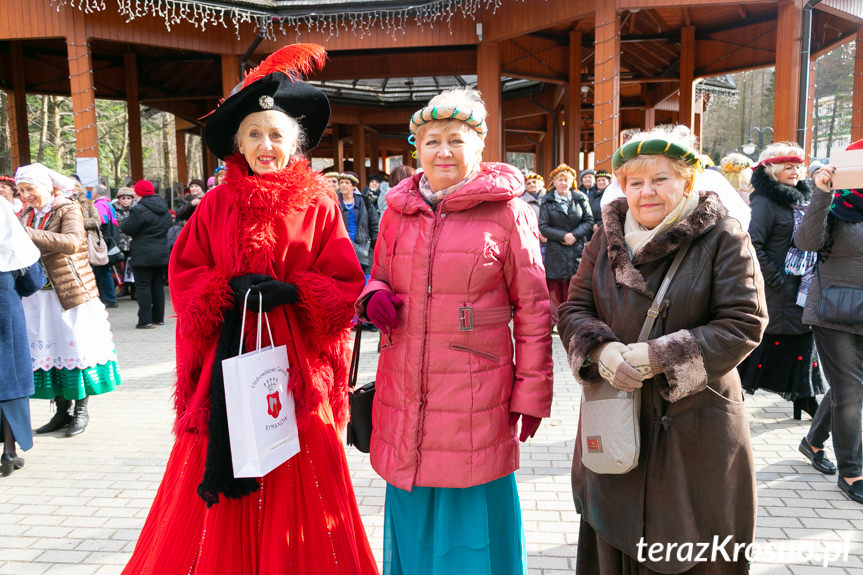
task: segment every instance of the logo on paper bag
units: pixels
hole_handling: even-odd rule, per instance
[[[591,453],[602,453],[603,451],[602,447],[601,436],[590,436],[586,438],[587,450]]]
[[[282,406],[280,399],[278,390],[273,393],[266,396],[267,400],[268,408],[267,412],[272,418],[277,418],[281,410]]]

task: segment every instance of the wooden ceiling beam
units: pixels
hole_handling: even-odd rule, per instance
[[[639,9],[643,12],[647,9],[656,8],[663,8],[678,7],[680,3],[673,0],[616,0],[616,7],[617,11]],[[710,5],[716,5],[725,6],[730,5],[734,6],[747,3],[756,4],[764,4],[763,0],[710,0]]]
[[[527,118],[539,116],[544,116],[547,112],[532,102],[529,96],[523,96],[509,100],[505,100],[503,106],[503,121],[507,122],[523,118]]]
[[[654,107],[665,100],[678,92],[678,87],[676,83],[674,84],[656,84],[645,90],[643,90],[645,105],[652,107]]]
[[[564,77],[555,77],[524,73],[506,69],[501,69],[501,76],[506,76],[510,77],[553,84],[567,85],[568,79]]]
[[[641,57],[637,50],[629,50],[621,54],[621,65],[631,69],[636,76],[649,77],[656,74],[656,62],[650,62]]]
[[[620,84],[644,84],[671,83],[676,83],[680,80],[675,77],[641,77],[637,78],[620,78]]]
[[[320,81],[345,80],[352,80],[372,78],[392,78],[443,75],[471,75],[476,73],[476,47],[461,47],[441,50],[396,52],[390,51],[373,55],[373,65],[371,65],[370,55],[364,52],[356,51],[348,53],[330,53],[328,62],[322,71],[314,75],[312,79]]]
[[[652,9],[645,9],[643,12],[648,19],[657,27],[657,33],[664,33],[664,28],[663,26],[665,23],[656,11]]]
[[[594,10],[594,0],[545,0],[542,4],[541,9],[537,9],[536,2],[518,2],[508,3],[506,10],[496,10],[492,7],[484,10],[482,14],[476,14],[476,20],[483,23],[483,39],[489,41],[504,41],[530,33],[546,29],[564,26],[570,29],[575,22],[591,15]]]
[[[544,129],[533,129],[513,128],[505,127],[505,133],[510,134],[528,134],[544,136],[546,133]]]

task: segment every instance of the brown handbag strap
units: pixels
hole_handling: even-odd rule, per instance
[[[360,352],[360,348],[362,328],[362,323],[357,322],[355,331],[355,335],[349,375],[349,386],[352,390],[356,386],[358,375],[358,368]]]
[[[660,312],[660,308],[666,292],[689,247],[690,243],[684,243],[680,247],[669,269],[666,274],[654,299],[650,307],[647,312],[645,321],[638,337],[638,342],[643,342],[648,340],[653,327],[654,323]]]

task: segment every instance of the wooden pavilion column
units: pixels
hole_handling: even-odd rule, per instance
[[[655,126],[655,107],[651,104],[646,102],[643,111],[643,115],[642,130],[647,131],[652,130]]]
[[[213,175],[217,166],[219,165],[219,158],[208,149],[204,136],[204,128],[202,127],[200,131],[201,137],[201,143],[203,158],[203,169],[202,180],[206,183],[209,177]]]
[[[557,132],[557,157],[555,161],[555,166],[566,162],[566,150],[565,148],[566,132],[563,128],[566,118],[565,110],[558,105],[555,109],[555,122],[560,128]],[[580,171],[578,165],[572,167],[578,172]]]
[[[137,181],[143,179],[143,159],[140,106],[139,100],[137,59],[135,52],[125,52],[124,57],[124,68],[129,140],[129,164],[132,180]]]
[[[24,67],[23,46],[21,42],[13,41],[10,45],[10,59],[12,70],[13,91],[8,92],[8,117],[10,133],[11,163],[13,172],[18,167],[31,163],[28,118],[26,106],[26,77]]]
[[[807,128],[805,134],[804,154],[807,159],[807,167],[811,157],[813,141],[813,125],[811,121],[814,117],[814,108],[815,76],[817,57],[810,57],[809,82],[807,105],[807,116],[810,120],[807,124]]]
[[[381,161],[382,153],[379,143],[379,138],[377,132],[371,132],[369,136],[369,152],[368,156],[370,161],[369,176],[383,171],[383,162]]]
[[[695,65],[695,27],[690,25],[681,28],[681,42],[679,74],[679,105],[678,122],[693,129],[694,111],[693,100],[694,92],[693,88]]]
[[[554,114],[547,113],[544,115],[546,122],[545,131],[545,135],[542,141],[543,152],[542,157],[542,164],[540,172],[545,181],[549,176],[550,172],[556,167],[555,163],[557,159],[554,156],[554,125],[555,119]],[[546,181],[546,188],[550,187],[550,181]]]
[[[797,141],[797,128],[800,73],[800,57],[802,26],[802,10],[803,0],[779,0],[778,7],[775,77],[774,104],[774,141]]]
[[[852,102],[851,141],[854,142],[863,138],[863,44],[863,26],[858,28],[856,40],[855,63]]]
[[[354,171],[359,179],[358,189],[362,192],[365,188],[366,182],[366,175],[365,162],[366,158],[365,147],[365,127],[361,123],[352,127],[352,154]]]
[[[333,157],[333,160],[335,171],[340,172],[344,172],[344,143],[341,136],[338,124],[332,124]]]
[[[477,86],[483,97],[488,113],[486,121],[488,129],[485,142],[485,148],[482,155],[483,161],[505,161],[505,151],[503,147],[502,112],[502,104],[500,74],[501,64],[500,45],[496,42],[480,42],[477,51]]]
[[[239,56],[235,54],[221,54],[221,76],[222,92],[224,97],[228,96],[235,86],[239,83],[241,78]]]
[[[569,165],[577,170],[579,169],[579,154],[581,150],[581,82],[582,34],[579,30],[570,30],[569,35],[569,78],[568,103],[567,107],[568,115],[567,129],[566,131],[568,144],[566,158]]]
[[[616,2],[596,2],[595,21],[595,60],[594,148],[594,163],[596,168],[610,170],[612,157],[617,147],[620,121],[619,114],[620,86],[620,22],[616,10]]]
[[[222,96],[226,98],[241,80],[242,76],[240,68],[240,58],[237,54],[224,53],[220,55],[221,72]],[[202,165],[204,172],[203,177],[204,183],[213,174],[216,167],[219,163],[218,158],[208,150],[202,130]]]
[[[70,10],[70,25],[66,36],[73,118],[76,140],[76,165],[86,162],[95,161],[97,175],[98,173],[98,138],[95,102],[95,89],[93,79],[91,56],[83,12],[79,10]],[[98,182],[84,181],[85,186],[92,186]]]
[[[175,127],[176,157],[177,155],[177,175],[178,181],[183,185],[184,189],[188,182],[188,176],[186,152],[185,137],[185,132],[180,130]]]
[[[703,151],[702,144],[703,115],[704,111],[703,99],[699,98],[694,101],[693,121],[691,128],[691,132],[697,139],[699,151]]]

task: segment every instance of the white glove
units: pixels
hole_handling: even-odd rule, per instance
[[[600,375],[614,387],[623,391],[631,392],[642,387],[641,374],[633,367],[627,363],[622,354],[630,350],[627,345],[617,342],[609,342],[594,349],[590,356],[595,357]]]
[[[662,365],[657,361],[651,362],[648,343],[644,342],[637,342],[627,346],[628,350],[622,353],[622,358],[639,372],[642,381],[652,378],[664,371]]]

